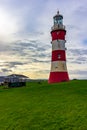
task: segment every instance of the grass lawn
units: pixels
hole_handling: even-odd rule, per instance
[[[0,86],[0,130],[87,130],[87,80],[74,80],[74,81],[58,83],[59,84],[49,84],[45,81],[41,82],[41,84],[34,82],[27,83],[27,87],[16,88],[4,89]]]

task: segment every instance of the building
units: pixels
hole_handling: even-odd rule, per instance
[[[64,25],[63,24],[63,17],[60,13],[59,15],[59,10],[57,13],[53,18],[54,24],[52,28],[51,27],[51,31],[52,43],[51,41],[52,45],[52,50],[51,65],[51,69],[48,82],[51,83],[56,83],[60,82],[69,81],[69,78],[67,70],[66,61],[66,50],[65,46],[66,40],[65,41],[66,30]]]
[[[6,76],[0,76],[0,85],[3,85],[4,83],[4,79],[5,81]]]
[[[5,82],[8,86],[9,87],[17,87],[26,86],[26,81],[30,78],[28,77],[23,75],[15,74],[11,74],[13,75],[9,75],[5,77],[4,84]]]

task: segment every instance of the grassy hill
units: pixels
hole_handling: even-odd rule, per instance
[[[26,87],[19,88],[3,89],[3,87],[0,88],[0,130],[87,130],[87,80],[73,80],[75,81],[66,82],[55,84],[51,84],[51,85],[44,81],[40,83],[34,82],[27,83]]]

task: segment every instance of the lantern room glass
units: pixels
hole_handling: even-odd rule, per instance
[[[54,25],[57,24],[58,25],[63,24],[63,18],[61,17],[54,17]]]

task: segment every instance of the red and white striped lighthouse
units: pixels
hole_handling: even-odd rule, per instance
[[[49,78],[49,82],[48,80],[49,83],[54,83],[66,81],[69,81],[69,78],[67,70],[66,61],[66,54],[65,50],[66,52],[65,44],[66,40],[65,39],[66,32],[65,27],[63,24],[63,17],[60,13],[59,15],[59,10],[56,15],[53,17],[54,23],[53,27],[51,29],[52,43],[51,41],[52,45],[52,51],[51,66],[51,70]]]

